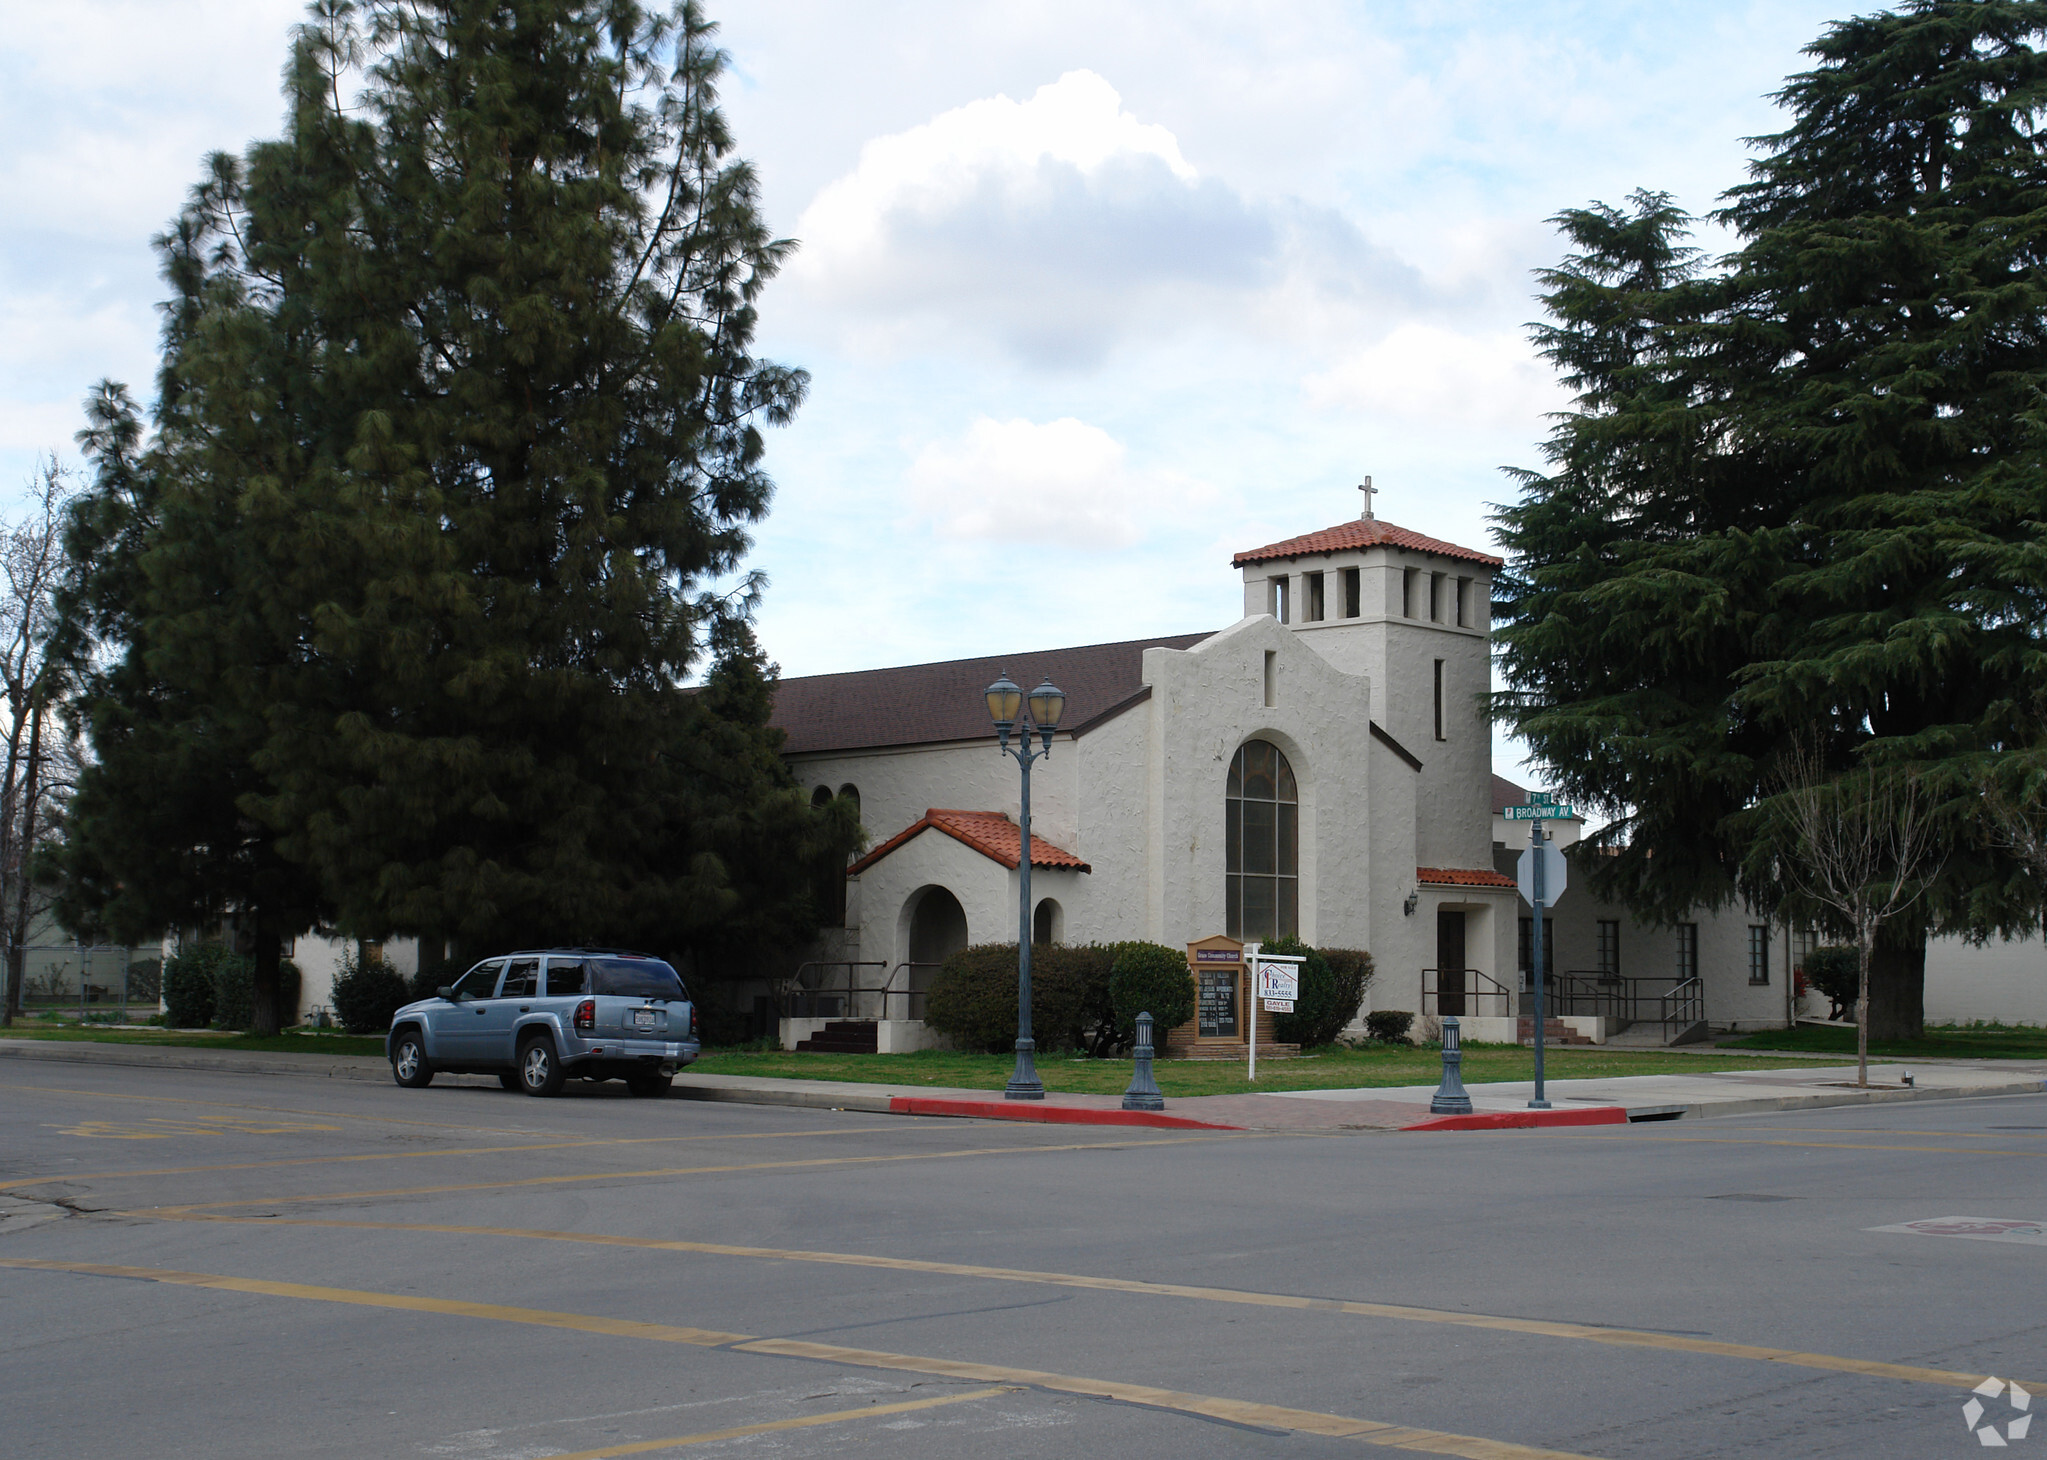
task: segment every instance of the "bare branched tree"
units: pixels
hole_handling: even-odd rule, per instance
[[[74,488],[53,456],[45,460],[29,489],[29,502],[18,519],[0,524],[0,714],[4,714],[4,764],[0,764],[0,946],[5,949],[5,999],[0,1004],[0,1026],[11,1025],[20,1012],[29,928],[39,908],[31,874],[32,853],[50,832],[53,805],[61,800],[71,781],[69,747],[56,711],[63,689],[63,670],[51,648],[57,621],[54,593],[62,566],[62,522]]]
[[[1919,900],[1945,860],[1935,833],[1935,800],[1908,767],[1865,767],[1835,774],[1815,738],[1796,741],[1780,763],[1774,803],[1799,851],[1779,865],[1784,879],[1799,896],[1848,931],[1858,952],[1857,1035],[1857,1086],[1867,1087],[1870,962],[1881,928]]]
[[[2040,748],[2047,747],[2047,720],[2036,719],[2032,724],[2033,747],[2007,755],[1984,780],[1982,805],[1987,841],[2022,865],[2037,883],[2047,884],[2047,759]]]

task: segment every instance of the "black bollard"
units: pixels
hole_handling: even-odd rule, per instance
[[[1155,1081],[1152,1068],[1154,1053],[1152,1038],[1153,1019],[1148,1011],[1137,1015],[1133,1078],[1122,1100],[1122,1109],[1136,1111],[1161,1111],[1164,1107],[1163,1097]]]
[[[1472,1114],[1474,1107],[1461,1079],[1460,1020],[1453,1016],[1443,1018],[1442,1053],[1443,1079],[1430,1104],[1431,1114]]]

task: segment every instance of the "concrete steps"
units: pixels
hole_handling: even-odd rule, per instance
[[[1551,1045],[1590,1045],[1596,1042],[1589,1036],[1570,1029],[1560,1019],[1545,1019],[1544,1024],[1544,1043]],[[1521,1043],[1532,1045],[1535,1041],[1534,1020],[1524,1016],[1518,1020],[1518,1037]]]
[[[832,1021],[817,1033],[797,1043],[796,1052],[871,1054],[878,1053],[878,1027],[875,1020]]]

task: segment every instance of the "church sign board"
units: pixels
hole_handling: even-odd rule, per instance
[[[1248,1018],[1253,1006],[1251,969],[1246,965],[1243,942],[1219,934],[1186,945],[1189,971],[1197,992],[1195,1017],[1167,1034],[1164,1044],[1169,1053],[1191,1057],[1240,1058],[1247,1052],[1250,1029]],[[1257,1010],[1259,1043],[1269,1043],[1273,1038],[1270,1011]]]

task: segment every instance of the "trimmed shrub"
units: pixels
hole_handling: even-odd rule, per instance
[[[1392,1044],[1406,1044],[1416,1016],[1411,1011],[1383,1010],[1370,1012],[1365,1017],[1365,1025],[1371,1038],[1380,1042]]]
[[[217,945],[203,945],[179,952],[164,963],[161,995],[167,1008],[166,1021],[171,1028],[207,1028],[212,1023],[215,1001],[214,966],[227,951]]]
[[[230,954],[218,961],[213,971],[214,990],[213,1027],[221,1029],[248,1030],[254,1026],[253,960],[245,955]],[[279,969],[279,1009],[285,1012],[282,1022],[286,1025],[294,1022],[299,1005],[301,978],[300,971],[291,959],[281,959]]]
[[[1278,1040],[1307,1048],[1333,1043],[1355,1018],[1374,968],[1371,955],[1361,950],[1342,949],[1320,950],[1310,948],[1297,938],[1287,938],[1261,944],[1261,952],[1303,956],[1299,977],[1300,988],[1293,1013],[1276,1015],[1274,1027]]]
[[[1830,1000],[1829,1019],[1853,1018],[1859,991],[1860,972],[1858,950],[1851,946],[1829,946],[1814,949],[1807,954],[1802,966],[1809,983]]]
[[[1093,1054],[1107,1054],[1116,1044],[1115,1013],[1109,994],[1109,980],[1115,949],[1103,946],[1033,945],[1033,1035],[1039,1050],[1081,1049]],[[1018,965],[1016,944],[982,944],[960,949],[947,959],[933,981],[927,998],[926,1023],[965,1047],[998,1054],[1013,1047],[1016,1036]]]
[[[386,1031],[397,1009],[413,1000],[407,980],[378,958],[359,965],[353,947],[344,952],[342,967],[332,984],[331,1001],[334,1013],[348,1033],[362,1035]]]
[[[1162,1046],[1166,1032],[1187,1022],[1196,1013],[1196,991],[1185,953],[1164,945],[1136,941],[1117,944],[1108,983],[1119,1045],[1134,1044],[1136,1015],[1149,1011],[1154,1019],[1154,1046]]]

